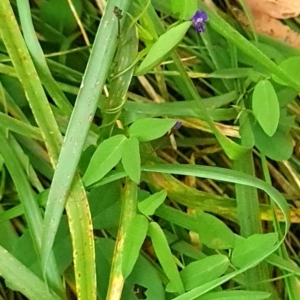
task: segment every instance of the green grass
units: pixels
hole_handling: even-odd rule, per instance
[[[166,1],[116,0],[102,1],[73,0],[59,1],[1,0],[0,5],[0,164],[1,168],[0,197],[0,299],[105,299],[109,300],[160,299],[190,300],[195,299],[298,299],[299,251],[298,229],[299,167],[299,105],[300,79],[298,70],[300,51],[280,42],[249,32],[234,19],[223,2],[212,12],[199,0],[170,0]],[[197,33],[191,20],[197,6],[206,12],[209,19],[203,32]],[[249,18],[247,7],[241,4]],[[292,27],[300,31],[297,22]]]

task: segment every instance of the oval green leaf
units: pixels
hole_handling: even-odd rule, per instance
[[[83,177],[83,181],[86,186],[90,185],[98,181],[104,177],[111,169],[115,167],[120,160],[123,152],[123,148],[124,144],[127,139],[125,135],[116,135],[102,142],[98,147],[92,157],[86,172]]]
[[[283,130],[279,129],[275,133],[272,137],[268,136],[262,129],[259,124],[253,124],[253,133],[255,140],[255,145],[259,150],[263,154],[272,159],[278,161],[286,160],[290,158],[293,152],[294,145],[294,141],[291,135]]]
[[[156,193],[155,193],[144,200],[138,203],[138,208],[140,212],[147,216],[150,216],[154,214],[156,209],[164,202],[167,195],[167,191],[165,190],[163,190]]]
[[[177,26],[173,27],[159,37],[159,38],[154,44],[147,55],[138,68],[135,75],[139,76],[143,75],[150,71],[154,67],[164,60],[165,57],[177,46],[184,36],[191,25],[191,21],[187,21]]]
[[[201,242],[210,248],[215,249],[226,249],[233,248],[235,244],[235,236],[233,232],[229,228],[226,224],[214,216],[207,213],[202,213],[196,216],[197,220],[198,228],[198,234]]]
[[[262,80],[255,86],[252,98],[252,106],[254,115],[264,131],[268,136],[273,136],[278,126],[280,114],[280,108],[277,96],[273,86],[268,80]]]
[[[166,275],[170,281],[171,286],[175,289],[178,294],[184,294],[184,287],[172,253],[169,246],[165,235],[160,226],[156,222],[151,222],[149,225],[148,234],[151,238],[155,252],[160,263]]]
[[[265,254],[270,252],[270,251],[275,245],[278,240],[278,236],[277,233],[269,233],[267,234],[257,234],[253,235],[246,239],[239,240],[236,245],[232,252],[232,258],[231,260],[233,265],[240,268],[248,264],[253,264],[256,260],[258,263],[262,260],[260,258],[265,256]]]
[[[142,215],[136,215],[131,221],[127,231],[124,244],[123,255],[124,258],[122,264],[122,272],[124,279],[128,277],[132,271],[133,268],[138,258],[140,250],[146,236],[148,228],[148,221],[146,217]]]
[[[136,137],[132,136],[130,138],[125,141],[123,148],[122,159],[122,163],[125,171],[131,180],[138,184],[140,183],[141,165],[140,154],[139,143]]]
[[[176,121],[177,120],[168,119],[146,118],[142,119],[140,119],[136,121],[130,126],[129,131],[128,130],[130,136],[134,136],[135,137],[141,142],[145,142],[153,140],[163,136],[165,134],[175,125]]]
[[[209,282],[215,279],[224,274],[228,267],[230,262],[226,255],[212,255],[198,261],[191,263],[180,272],[181,277],[185,287],[185,290],[188,291],[199,286]]]

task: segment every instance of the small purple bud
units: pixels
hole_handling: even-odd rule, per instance
[[[208,20],[208,18],[207,14],[203,11],[196,11],[195,15],[193,16],[191,20],[194,27],[198,33],[203,32],[205,29],[205,24]]]
[[[177,121],[173,127],[172,129],[175,130],[181,129],[180,128],[182,125],[183,124],[179,121]]]

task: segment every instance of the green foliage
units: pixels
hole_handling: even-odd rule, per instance
[[[128,138],[124,135],[120,134],[109,138],[101,143],[97,148],[93,155],[83,178],[83,182],[88,186],[100,180],[117,165],[120,160],[121,160],[126,173],[134,182],[139,183],[140,179],[140,163],[139,142],[151,141],[160,137],[163,135],[173,127],[176,121],[168,119],[163,119],[145,118],[134,122],[129,128],[128,130],[130,137]]]
[[[202,213],[197,216],[198,234],[201,242],[208,247],[215,249],[227,249],[232,248],[235,244],[235,236],[233,232],[221,221],[217,218],[212,215],[206,213]]]
[[[191,21],[187,21],[171,28],[165,33],[159,37],[159,38],[150,49],[149,53],[147,55],[138,68],[136,72],[137,76],[143,75],[148,72],[154,67],[163,61],[167,56],[180,42],[184,36],[191,25]]]
[[[120,160],[122,156],[124,144],[127,139],[125,135],[116,135],[102,142],[94,153],[89,165],[83,178],[83,181],[87,186],[103,178],[111,169],[115,167]]]
[[[124,261],[122,265],[122,273],[125,279],[127,278],[131,272],[136,262],[139,255],[140,250],[146,236],[148,228],[148,222],[147,218],[141,215],[136,215],[131,221],[128,228],[126,235],[124,247],[123,254],[126,259]]]
[[[266,80],[262,80],[257,83],[254,89],[252,103],[253,112],[258,122],[266,134],[272,137],[276,131],[279,122],[280,110],[277,96],[275,91],[271,83]]]
[[[262,235],[259,234],[253,235],[248,238],[244,240],[238,240],[234,249],[232,253],[232,262],[236,267],[240,268],[251,262],[256,261],[258,257],[263,256],[267,253],[273,248],[277,241],[278,237],[276,233],[270,233]]]
[[[167,119],[166,119],[165,119],[143,118],[134,122],[129,128],[129,135],[133,137],[135,137],[141,142],[145,142],[153,140],[158,138],[162,136],[166,133],[174,126],[176,122],[175,120]]]
[[[58,0],[52,0],[48,1],[43,1],[40,10],[40,17],[42,21],[43,21],[55,29],[65,34],[69,34],[73,32],[77,26],[77,24],[73,14],[67,2],[62,2]],[[83,6],[82,0],[71,1],[77,13],[80,17],[82,13],[82,4]]]
[[[156,193],[155,193],[142,201],[138,203],[138,208],[140,212],[147,216],[149,216],[153,215],[158,207],[165,201],[167,194],[168,193],[164,190],[161,191]]]
[[[280,127],[277,130],[272,137],[271,137],[265,133],[259,124],[252,124],[252,131],[254,136],[255,142],[256,147],[265,155],[272,159],[277,161],[281,161],[286,160],[290,158],[293,152],[294,146],[294,141],[288,130],[288,132]]]
[[[196,10],[197,10],[197,1],[195,0],[183,0],[185,1],[177,0],[172,0],[172,13],[178,15],[180,19],[188,20],[189,19],[194,15]]]
[[[300,56],[296,56],[294,57],[289,57],[279,64],[279,67],[291,76],[294,80],[299,81],[300,79],[300,77],[297,66],[299,64],[300,60]],[[272,76],[275,81],[282,85],[288,85],[287,83],[279,78],[275,75]]]
[[[230,261],[226,256],[222,255],[213,255],[191,263],[183,269],[180,273],[186,292],[187,291],[214,280],[224,274],[227,269],[228,269]],[[168,290],[168,285],[167,288]]]
[[[89,194],[89,204],[92,216],[93,228],[98,230],[105,229],[114,228],[118,226],[119,222],[121,208],[120,197],[120,190],[118,182],[115,181],[108,184],[101,186],[92,190]],[[101,198],[98,196],[101,195]]]
[[[126,279],[121,299],[125,300],[129,299],[136,300],[136,297],[134,293],[138,286],[145,289],[145,293],[148,299],[154,300],[157,299],[164,299],[164,291],[161,280],[152,264],[144,257],[140,255],[132,272],[130,276]],[[106,238],[99,238],[95,243],[97,267],[97,283],[98,295],[99,299],[106,299],[106,294],[109,276],[113,252],[114,242],[113,240]]]
[[[160,263],[164,271],[170,282],[171,287],[176,291],[176,293],[180,294],[184,293],[184,288],[182,280],[180,276],[172,254],[168,244],[165,236],[162,230],[157,223],[151,222],[149,225],[148,234],[152,241],[155,252]]]
[[[270,296],[270,294],[265,292],[242,291],[223,291],[221,292],[212,292],[198,298],[198,300],[224,300],[228,299],[239,300],[241,299],[246,300],[259,300],[268,299]]]
[[[141,165],[140,158],[139,143],[138,139],[134,136],[130,136],[125,142],[124,147],[123,145],[122,160],[122,164],[123,166],[125,171],[130,178],[132,180],[137,183],[141,182],[140,181]]]

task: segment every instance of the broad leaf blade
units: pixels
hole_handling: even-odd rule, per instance
[[[191,21],[187,21],[183,23],[170,29],[165,33],[159,37],[159,38],[152,47],[149,52],[136,71],[136,75],[140,76],[145,74],[150,71],[150,70],[161,62],[162,62],[165,57],[175,48],[182,39],[191,25]]]
[[[291,77],[296,81],[299,82],[300,80],[299,66],[300,62],[300,56],[296,56],[294,57],[290,57],[285,60],[277,66],[287,73]],[[273,75],[272,78],[278,83],[282,85],[288,85],[286,81],[284,81],[275,75]]]
[[[147,216],[150,216],[154,214],[156,209],[163,203],[167,195],[167,191],[166,190],[162,190],[150,196],[144,200],[138,203],[138,208],[140,212]]]
[[[223,274],[227,269],[229,265],[229,259],[224,255],[212,255],[200,260],[191,263],[186,267],[182,270],[180,274],[186,290],[187,291],[211,281],[217,278]]]
[[[273,136],[278,126],[280,114],[280,109],[278,99],[276,93],[272,84],[268,80],[264,80],[258,82],[254,89],[252,100],[252,104],[253,112],[259,123],[266,134],[270,136]]]
[[[197,216],[198,230],[198,234],[201,242],[210,248],[215,249],[226,249],[233,248],[235,243],[235,236],[233,232],[228,228],[226,224],[214,216],[207,213],[203,213]]]
[[[274,248],[274,246],[278,240],[278,236],[277,233],[270,233],[266,234],[256,234],[249,237],[249,238],[238,241],[238,242],[232,253],[232,262],[236,267],[240,268],[252,262],[261,257],[266,253],[270,252],[270,249]]]
[[[197,0],[172,0],[172,12],[175,14],[179,14],[180,18],[185,20],[190,19],[197,10]]]
[[[101,179],[120,161],[123,151],[123,147],[125,142],[127,138],[123,135],[116,135],[106,140],[99,145],[91,159],[90,163],[83,177],[83,181],[86,186],[90,185]]]
[[[148,221],[146,217],[142,215],[136,215],[131,221],[126,236],[124,244],[123,255],[126,259],[123,260],[122,267],[122,273],[124,278],[127,278],[130,274],[138,258],[140,250],[146,236],[148,228]]]
[[[130,138],[125,141],[123,148],[122,159],[122,163],[125,171],[131,180],[138,184],[140,183],[141,167],[140,154],[139,143],[136,137],[132,136]]]
[[[135,137],[141,142],[151,141],[160,137],[167,133],[175,124],[177,120],[167,119],[148,118],[144,118],[136,121],[130,126],[129,131],[129,135]]]
[[[290,158],[293,152],[294,142],[293,138],[290,134],[285,132],[279,128],[272,137],[268,136],[263,130],[259,124],[255,123],[252,127],[255,140],[255,146],[259,149],[261,153],[274,160],[279,161],[286,160]]]
[[[151,238],[155,252],[161,265],[169,280],[171,285],[175,288],[178,294],[184,294],[184,287],[172,254],[168,244],[165,236],[162,230],[158,224],[152,221],[149,225],[148,233]]]

